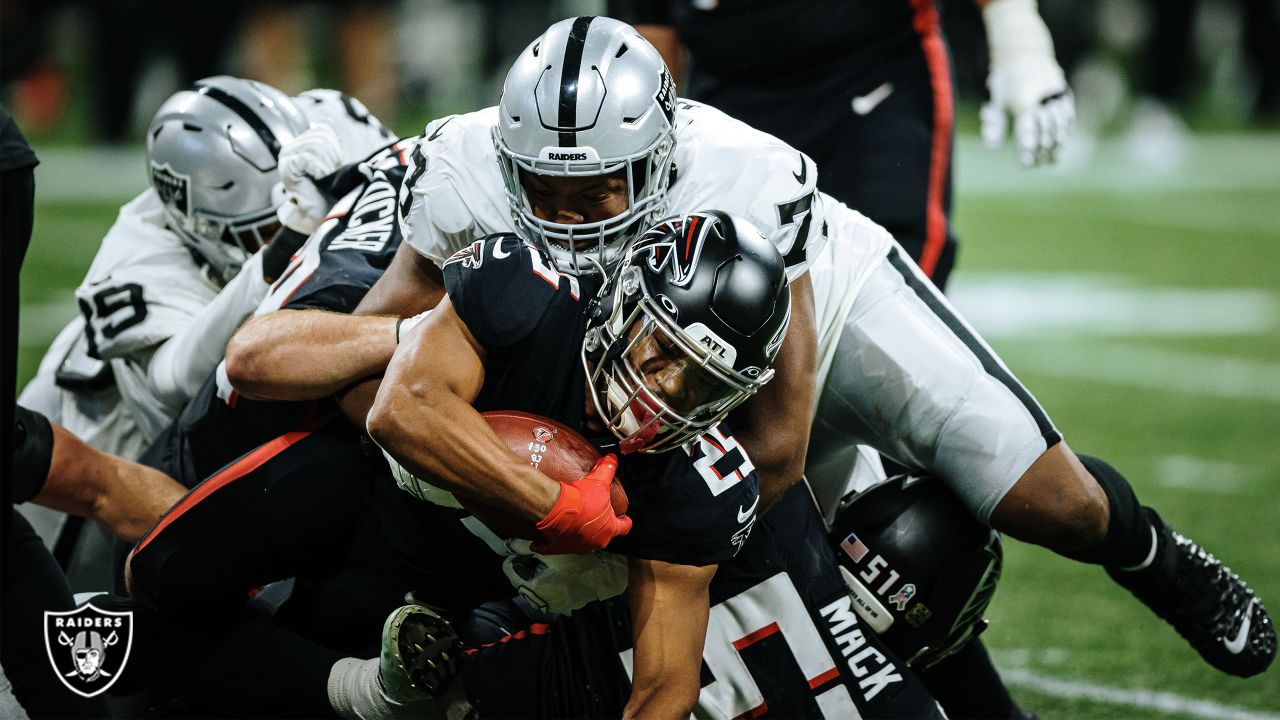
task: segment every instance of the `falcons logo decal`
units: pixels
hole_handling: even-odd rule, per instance
[[[636,242],[634,252],[642,258],[648,253],[647,264],[654,273],[669,272],[673,285],[684,287],[691,281],[702,249],[708,237],[714,232],[719,235],[718,221],[715,217],[695,212],[683,218],[667,220],[645,232]]]

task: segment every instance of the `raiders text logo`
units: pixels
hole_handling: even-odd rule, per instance
[[[113,685],[126,665],[131,648],[133,632],[133,613],[129,611],[117,612],[101,610],[90,603],[68,612],[44,612],[44,632],[48,656],[55,673],[68,689],[83,697],[93,697],[104,692]]]

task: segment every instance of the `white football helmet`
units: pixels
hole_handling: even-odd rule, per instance
[[[505,79],[494,140],[514,221],[547,250],[562,271],[591,274],[620,260],[627,243],[645,226],[665,214],[665,199],[670,180],[675,140],[674,130],[675,90],[669,73],[659,53],[628,24],[605,17],[576,17],[553,24],[520,55]],[[537,219],[520,179],[520,170],[537,175],[567,177],[597,176],[624,170],[629,192],[628,209],[608,220],[575,225]]]
[[[284,197],[276,162],[281,146],[308,128],[308,119],[283,92],[259,82],[227,76],[216,76],[197,81],[192,87],[174,94],[162,105],[152,121],[147,136],[147,154],[151,183],[164,205],[171,226],[193,251],[208,263],[211,278],[223,284],[232,279],[249,255],[270,240],[277,226],[276,209]]]

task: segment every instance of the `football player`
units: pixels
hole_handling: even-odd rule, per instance
[[[222,363],[159,440],[147,452],[144,459],[190,487],[248,451],[298,426],[305,418],[324,412],[327,397],[342,387],[324,387],[324,378],[289,370],[289,360],[280,361],[276,339],[288,333],[330,351],[329,360],[342,367],[347,359],[364,351],[367,341],[358,334],[325,334],[325,325],[350,313],[385,270],[402,239],[395,217],[395,203],[408,160],[419,138],[413,136],[384,147],[363,160],[319,179],[315,189],[324,208],[309,216],[322,218],[309,233],[313,235],[291,260],[230,346],[236,374],[243,375],[242,366],[261,368],[270,375],[258,383],[275,388],[277,377],[285,377],[309,391],[294,389],[277,397],[258,389],[252,381],[238,383],[238,390],[227,381],[226,363]],[[298,143],[291,143],[281,151],[282,165],[293,165]],[[306,400],[314,403],[271,402],[267,400]]]
[[[437,353],[415,353],[390,370],[386,402],[399,403],[397,377],[411,377],[415,393],[428,375],[448,389],[457,373],[472,373],[483,355],[485,374],[475,408],[500,407],[550,414],[633,450],[669,448],[668,454],[633,453],[622,458],[636,528],[609,547],[657,568],[666,589],[646,601],[670,613],[664,623],[706,622],[707,616],[694,611],[708,591],[716,606],[705,659],[711,678],[674,670],[676,660],[697,662],[705,632],[680,633],[633,650],[627,604],[589,605],[537,643],[501,642],[468,666],[467,693],[485,714],[620,714],[632,687],[626,671],[634,667],[637,698],[654,690],[650,678],[677,685],[681,716],[704,684],[698,702],[724,715],[769,708],[785,716],[851,716],[859,708],[875,716],[927,717],[937,710],[912,675],[861,630],[822,535],[822,522],[803,488],[794,488],[764,536],[704,587],[714,568],[685,565],[730,558],[749,534],[757,504],[749,458],[718,419],[770,376],[766,365],[785,325],[787,298],[780,259],[762,238],[718,215],[698,215],[658,228],[591,315],[582,312],[597,280],[557,274],[546,255],[508,235],[478,243],[445,267],[451,298],[416,331]],[[330,491],[329,474],[350,478],[361,461],[343,462],[334,435],[299,431],[250,454],[188,495],[139,545],[131,562],[139,597],[185,613],[234,599],[269,573],[332,561],[326,549],[348,536],[335,518],[361,505],[352,482],[344,503],[315,504]],[[546,571],[539,556],[517,551],[474,522],[396,492],[418,508],[389,544],[436,581],[422,594],[434,604],[463,609],[493,590],[486,578],[509,576],[543,609],[563,610],[622,590],[628,572],[616,562],[590,574],[545,557],[558,570]],[[440,658],[413,651],[379,681],[379,660],[336,662],[328,680],[328,698],[340,712],[414,712],[383,696],[383,688],[405,687],[405,667]],[[472,406],[428,403],[427,410],[444,411],[445,463],[476,456],[467,443],[486,442],[487,426],[463,427],[459,417]],[[258,508],[289,512],[266,545],[247,537],[215,537],[229,513],[257,518]],[[296,449],[305,448],[323,463],[266,479]],[[271,703],[260,683],[211,707],[236,713],[237,702]],[[543,675],[528,666],[520,692],[514,692],[508,669],[539,657],[555,657]],[[332,650],[321,648],[291,661],[308,667],[286,676],[311,679]],[[506,473],[538,476],[498,444],[491,460]],[[668,583],[691,575],[698,590],[686,604]],[[384,526],[405,519],[406,509],[389,504],[378,510]],[[450,335],[472,327],[482,350],[451,342]],[[314,682],[269,689],[310,694],[305,707],[314,708]],[[414,633],[422,621],[412,608],[396,627]],[[431,491],[401,470],[399,480],[420,496]],[[248,652],[259,658],[282,647],[274,640]],[[715,338],[729,359],[717,364],[708,340]],[[657,629],[657,616],[637,625],[640,638]],[[331,624],[319,642],[341,647]],[[355,574],[363,587],[379,582],[368,571]],[[633,598],[652,586],[644,579],[632,585]],[[222,681],[239,687],[227,669],[215,669]],[[249,638],[243,628],[227,635],[233,643]],[[568,544],[552,535],[547,542],[560,549]],[[747,323],[748,310],[765,317]],[[410,690],[399,701],[422,697]]]
[[[956,243],[950,223],[953,128],[956,114],[950,52],[941,23],[942,3],[933,1],[862,3],[797,1],[754,4],[697,2],[692,0],[641,0],[631,4],[633,23],[661,52],[678,84],[688,67],[684,95],[711,104],[750,125],[780,138],[812,157],[822,170],[824,190],[887,228],[938,287],[944,289],[955,259]],[[1035,0],[978,0],[990,50],[989,101],[981,110],[982,137],[991,148],[1003,143],[1012,115],[1019,160],[1026,167],[1055,162],[1074,122],[1074,99],[1055,57],[1050,34],[1038,13]]]
[[[335,91],[317,90],[292,98],[269,86],[249,80],[220,76],[202,80],[166,100],[152,121],[146,137],[150,187],[123,207],[75,295],[83,315],[60,332],[22,396],[24,404],[40,410],[97,449],[136,459],[177,414],[222,357],[227,338],[262,299],[269,287],[264,278],[279,270],[264,270],[262,249],[281,226],[276,214],[284,195],[278,157],[282,146],[316,124],[331,136],[323,157],[301,153],[298,173],[320,176],[393,140],[388,131],[356,101]]]
[[[1263,671],[1275,656],[1275,635],[1269,617],[1251,590],[1229,569],[1139,503],[1125,477],[1104,462],[1077,458],[1038,403],[883,230],[865,229],[849,251],[855,265],[833,259],[833,283],[820,309],[843,312],[817,319],[836,339],[816,410],[815,427],[829,434],[808,444],[816,368],[812,288],[806,271],[828,235],[834,239],[852,230],[829,225],[810,159],[704,105],[674,99],[668,73],[656,51],[629,26],[607,18],[578,17],[555,23],[520,55],[508,75],[499,107],[430,122],[400,201],[406,243],[357,311],[411,316],[429,307],[440,294],[439,264],[479,236],[518,228],[543,244],[562,271],[582,273],[611,264],[650,214],[718,206],[754,222],[780,249],[792,280],[794,323],[776,363],[777,378],[736,415],[737,431],[757,462],[765,506],[800,479],[805,447],[811,462],[824,462],[826,453],[866,443],[903,465],[942,477],[978,519],[1003,533],[1106,568],[1113,578],[1175,627],[1213,667],[1245,677]],[[502,506],[517,512],[546,501],[533,487],[513,485]],[[409,446],[430,430],[400,425],[384,442]]]

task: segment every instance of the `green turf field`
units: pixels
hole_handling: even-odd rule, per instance
[[[1280,136],[1214,137],[1198,142],[1185,168],[1174,174],[1147,174],[1127,164],[1118,145],[1102,143],[1090,164],[1050,174],[1020,171],[1009,157],[991,157],[964,141],[958,162],[956,222],[963,246],[952,288],[955,301],[1050,412],[1074,449],[1106,458],[1129,476],[1142,500],[1159,508],[1167,521],[1227,561],[1280,613],[1280,219]],[[1107,580],[1103,572],[1012,541],[1006,544],[1006,574],[994,601],[987,641],[1018,698],[1045,718],[1280,718],[1280,668],[1252,680],[1231,679],[1207,668],[1176,634]],[[141,157],[85,174],[78,154],[52,152],[40,179],[35,238],[24,272],[20,383],[32,375],[44,346],[75,311],[69,292],[78,283],[119,204],[143,183]]]

